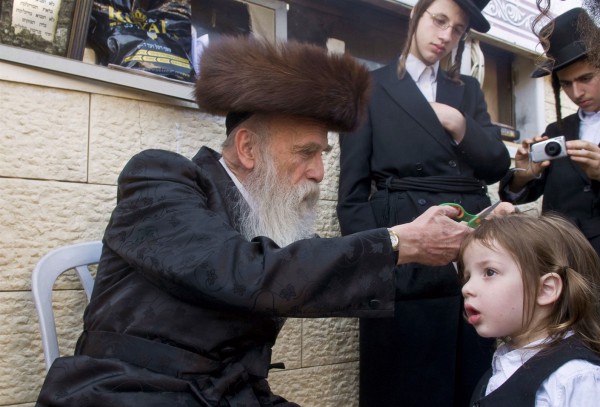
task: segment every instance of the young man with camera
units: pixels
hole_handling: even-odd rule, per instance
[[[515,166],[500,183],[500,198],[518,204],[534,201],[544,194],[542,212],[556,211],[570,218],[583,232],[600,255],[600,136],[600,69],[588,55],[588,50],[582,34],[588,30],[599,30],[586,11],[577,7],[559,16],[540,31],[540,39],[547,39],[546,54],[549,65],[538,69],[531,74],[536,78],[551,74],[558,120],[547,127],[544,135],[525,139],[515,155]],[[576,113],[561,119],[560,108],[560,88],[579,108]]]

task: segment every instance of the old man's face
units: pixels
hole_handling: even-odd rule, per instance
[[[255,168],[248,176],[244,183],[251,198],[249,213],[243,216],[242,230],[248,239],[260,235],[269,237],[279,245],[284,246],[297,240],[314,236],[317,213],[316,207],[319,197],[319,183],[323,180],[324,172],[322,154],[330,150],[327,140],[327,129],[323,124],[310,120],[286,116],[277,116],[270,121],[269,134],[259,145]]]

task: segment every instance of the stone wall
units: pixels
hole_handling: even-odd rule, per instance
[[[544,103],[546,123],[550,123],[556,121],[555,101],[550,76],[546,76],[543,80],[545,81],[545,88]],[[577,111],[577,107],[568,97],[562,90],[560,93],[560,98],[562,117],[565,117]]]

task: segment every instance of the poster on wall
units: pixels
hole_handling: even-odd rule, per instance
[[[82,37],[75,34],[82,32],[86,34],[90,16],[89,8],[82,13],[77,11],[82,9],[82,4],[91,4],[92,0],[0,0],[0,43],[13,46],[34,50],[56,55],[79,58],[70,51],[74,44],[73,40]]]
[[[37,35],[50,42],[54,41],[61,0],[13,0],[12,19],[11,24],[16,35],[20,34],[25,30]]]

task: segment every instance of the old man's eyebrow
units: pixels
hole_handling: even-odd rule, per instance
[[[332,146],[328,145],[323,149],[321,145],[316,143],[312,143],[300,146],[298,146],[294,147],[294,151],[302,154],[306,154],[308,155],[321,151],[324,153],[328,153],[332,150]]]

